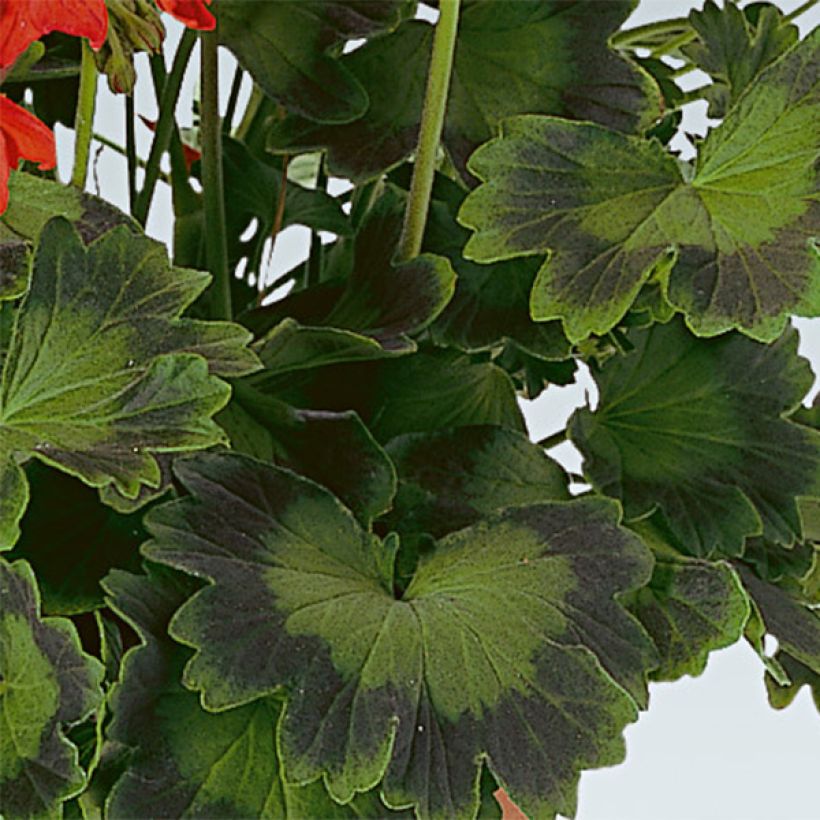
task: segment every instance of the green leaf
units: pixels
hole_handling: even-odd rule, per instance
[[[246,441],[254,442],[255,447],[238,448],[232,435],[232,446],[240,452],[290,468],[328,488],[351,509],[364,526],[369,526],[371,520],[389,509],[396,490],[396,474],[391,461],[355,412],[331,412],[300,410],[245,385],[238,385],[236,396],[226,410],[233,408],[245,416]],[[268,453],[253,452],[261,440],[270,449]]]
[[[425,533],[438,537],[474,523],[484,516],[506,507],[568,499],[567,478],[562,468],[521,433],[493,426],[471,426],[438,432],[409,434],[397,437],[387,444],[386,450],[396,466],[399,478],[399,490],[386,524],[402,534]]]
[[[268,96],[290,109],[318,122],[331,123],[348,122],[364,114],[368,106],[368,95],[357,79],[342,62],[333,56],[347,40],[372,36],[393,28],[412,10],[415,4],[406,0],[358,0],[349,3],[336,0],[305,0],[301,2],[251,3],[240,0],[221,0],[219,11],[219,34],[221,42],[229,48]]]
[[[570,435],[585,457],[585,473],[599,491],[622,500],[627,518],[638,519],[658,508],[682,549],[695,556],[740,555],[746,535],[761,535],[787,547],[803,536],[795,497],[820,493],[820,434],[783,418],[796,407],[811,386],[812,376],[807,362],[796,355],[797,333],[791,329],[769,347],[732,333],[713,340],[698,339],[687,332],[680,321],[628,334],[636,348],[628,355],[610,360],[596,378],[601,395],[596,411],[580,410],[569,424]]]
[[[207,285],[207,274],[169,268],[164,246],[119,227],[85,248],[78,234],[63,218],[55,218],[44,227],[33,264],[30,289],[16,315],[14,336],[4,363],[0,393],[0,485],[10,493],[3,501],[0,523],[0,549],[15,544],[28,492],[20,464],[34,456],[97,487],[113,486],[127,498],[137,498],[142,486],[160,487],[161,475],[156,454],[206,448],[224,439],[211,417],[228,399],[230,388],[207,370],[233,376],[257,369],[256,358],[245,346],[250,334],[236,325],[178,320],[179,314]]]
[[[15,299],[22,295],[28,287],[30,251],[45,225],[54,216],[63,216],[75,226],[86,244],[118,225],[125,225],[136,233],[138,226],[129,217],[107,202],[92,195],[48,179],[12,170],[9,179],[9,206],[0,217],[0,300]]]
[[[4,727],[0,737],[0,791],[4,816],[16,819],[61,816],[61,802],[79,792],[85,784],[85,775],[77,761],[77,749],[66,738],[64,732],[71,725],[82,721],[98,707],[102,699],[100,685],[103,675],[102,664],[82,652],[76,630],[69,620],[58,618],[41,618],[39,596],[33,571],[23,560],[11,564],[0,558],[0,718]]]
[[[352,270],[342,283],[327,282],[315,287],[302,290],[268,307],[261,308],[243,317],[247,326],[258,333],[267,330],[288,317],[304,325],[321,326],[350,331],[376,340],[385,350],[398,352],[416,349],[409,336],[423,330],[439,315],[452,296],[456,277],[450,262],[444,257],[424,254],[402,264],[394,264],[393,259],[402,229],[406,198],[396,187],[388,185],[368,211],[355,237]]]
[[[777,709],[782,709],[791,704],[804,684],[810,687],[816,708],[820,711],[820,675],[787,653],[778,651],[774,657],[786,673],[789,679],[788,683],[779,683],[771,674],[767,673],[765,679],[770,704]]]
[[[362,816],[352,807],[343,807],[333,802],[320,782],[307,787],[295,787],[284,782],[275,741],[275,729],[283,705],[276,698],[264,698],[252,704],[218,714],[202,710],[197,695],[185,689],[179,681],[189,652],[166,635],[171,615],[200,586],[184,576],[151,566],[146,577],[115,571],[105,582],[112,607],[138,631],[144,643],[127,654],[122,679],[111,694],[112,723],[107,737],[134,750],[122,777],[116,782],[106,805],[107,817],[231,817],[280,818],[285,816],[335,818]]]
[[[695,42],[682,46],[681,50],[694,66],[708,73],[713,78],[713,85],[704,93],[709,105],[708,116],[720,119],[762,70],[797,42],[799,35],[797,27],[784,21],[784,15],[776,6],[766,3],[757,4],[756,20],[751,21],[749,11],[730,4],[721,9],[712,0],[708,0],[702,10],[691,11],[688,17],[699,38]]]
[[[722,125],[711,132],[700,147],[694,177],[686,182],[676,161],[658,143],[627,136],[594,125],[536,116],[515,117],[504,124],[501,137],[480,148],[470,159],[470,169],[485,182],[465,200],[459,219],[477,231],[465,248],[466,257],[485,262],[550,252],[535,281],[531,302],[532,316],[538,320],[561,318],[569,339],[579,342],[591,333],[604,334],[620,321],[644,284],[654,276],[663,281],[669,301],[686,315],[689,326],[700,335],[715,335],[734,327],[764,342],[774,340],[782,331],[789,314],[812,316],[820,314],[820,258],[811,236],[818,226],[817,175],[813,165],[818,151],[817,119],[820,114],[820,73],[817,69],[820,29],[816,31],[767,70],[731,110]]]
[[[749,603],[739,579],[729,564],[688,558],[676,554],[656,528],[644,520],[631,526],[654,551],[660,539],[660,549],[655,553],[656,562],[652,577],[648,584],[634,593],[629,603],[629,609],[637,617],[657,646],[661,660],[660,666],[651,672],[651,679],[658,681],[673,681],[685,675],[698,676],[705,669],[709,653],[733,644],[741,638],[749,615]]]
[[[147,537],[142,525],[142,514],[121,515],[102,503],[97,492],[71,477],[33,461],[26,465],[25,472],[32,496],[21,525],[21,535],[14,548],[7,556],[9,560],[24,559],[33,567],[38,579],[44,610],[50,614],[71,615],[96,609],[104,605],[103,594],[98,582],[114,567],[138,569],[140,565],[139,546]]]
[[[777,638],[780,650],[775,660],[786,659],[786,664],[782,667],[787,676],[780,686],[791,690],[787,702],[791,700],[802,683],[810,683],[814,689],[820,679],[820,612],[810,607],[796,595],[776,585],[762,580],[746,567],[738,565],[739,574],[761,617],[765,632]],[[790,681],[788,671],[789,667],[798,674]],[[799,665],[795,666],[791,661],[797,661]],[[808,672],[802,672],[803,666]]]
[[[649,640],[613,597],[648,581],[652,558],[638,540],[617,525],[617,507],[597,499],[516,508],[446,538],[421,566],[402,600],[394,598],[384,550],[390,547],[361,529],[347,510],[326,491],[294,475],[238,456],[214,454],[177,462],[177,473],[192,496],[150,512],[147,524],[154,538],[145,549],[148,557],[213,581],[176,612],[169,628],[172,636],[197,650],[183,672],[185,685],[201,691],[205,707],[219,712],[285,690],[290,694],[279,729],[279,747],[288,780],[307,784],[322,775],[332,796],[344,801],[382,781],[388,805],[414,805],[420,817],[473,817],[478,809],[481,756],[514,800],[533,816],[552,817],[556,811],[573,814],[578,769],[617,762],[624,754],[619,732],[635,715],[635,705],[610,675],[642,697],[644,670],[654,662]],[[221,510],[235,508],[237,516],[225,516]]]
[[[468,155],[480,144],[494,135],[502,118],[519,113],[559,114],[578,119],[590,119],[627,131],[641,130],[659,113],[658,91],[649,77],[609,49],[607,41],[636,5],[630,0],[610,0],[590,15],[585,3],[530,0],[500,4],[491,0],[476,0],[462,4],[443,141],[457,168],[464,174]],[[370,42],[339,60],[366,90],[370,103],[364,116],[346,124],[327,127],[298,116],[291,116],[272,129],[269,145],[289,152],[326,146],[332,172],[360,181],[373,177],[403,160],[416,146],[433,31],[430,24],[417,20],[403,24],[394,34]],[[396,78],[401,76],[401,93],[396,92]]]

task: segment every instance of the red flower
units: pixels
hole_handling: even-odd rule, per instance
[[[0,70],[8,67],[27,49],[30,44],[49,32],[60,31],[75,36],[87,37],[93,49],[99,49],[105,40],[108,26],[108,16],[104,0],[0,0]]]
[[[5,212],[8,202],[8,181],[11,169],[16,169],[21,159],[38,162],[41,169],[49,169],[56,166],[56,153],[54,135],[48,127],[34,116],[10,100],[4,95],[0,94],[0,213]]]
[[[158,7],[168,13],[190,28],[209,31],[215,29],[216,21],[213,15],[204,7],[213,0],[156,0]]]

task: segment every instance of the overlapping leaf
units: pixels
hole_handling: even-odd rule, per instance
[[[697,676],[704,671],[710,652],[730,645],[741,639],[749,614],[749,603],[739,579],[729,564],[688,558],[680,554],[668,542],[663,528],[651,518],[634,523],[631,528],[638,533],[655,554],[655,567],[650,582],[634,593],[629,602],[629,609],[641,622],[658,648],[661,662],[651,673],[652,680],[672,681],[684,675]]]
[[[569,432],[585,456],[585,473],[601,492],[621,499],[629,518],[639,518],[656,508],[661,511],[673,535],[687,553],[698,556],[740,554],[746,536],[760,534],[776,543],[790,545],[803,534],[795,497],[820,494],[820,433],[783,418],[794,410],[813,383],[808,363],[796,355],[797,333],[789,329],[774,345],[762,345],[734,333],[708,341],[692,336],[678,321],[629,334],[635,348],[630,354],[607,363],[597,378],[601,397],[596,411],[582,410],[572,419]]]
[[[774,661],[785,676],[782,680],[775,680],[772,674],[774,670],[769,665],[767,678],[773,678],[769,689],[775,693],[774,704],[785,707],[802,684],[807,683],[814,689],[814,696],[817,701],[820,681],[820,614],[816,608],[811,608],[798,596],[774,584],[762,580],[746,567],[740,566],[739,572],[745,586],[755,604],[766,632],[777,638],[780,647]]]
[[[197,695],[185,689],[180,682],[183,666],[191,653],[168,637],[166,628],[173,613],[200,586],[187,577],[152,567],[146,577],[115,571],[105,582],[113,607],[137,629],[144,642],[125,658],[122,679],[112,694],[113,719],[108,736],[111,741],[121,743],[134,750],[123,775],[114,786],[106,805],[106,817],[230,817],[281,818],[285,816],[335,818],[388,815],[376,794],[364,795],[351,806],[342,806],[332,801],[321,782],[303,788],[285,783],[276,746],[276,727],[282,707],[281,700],[266,697],[246,706],[217,714],[202,710]]]
[[[257,358],[245,347],[248,332],[235,325],[177,319],[181,311],[206,286],[208,275],[169,268],[164,247],[146,238],[134,236],[124,227],[116,228],[85,249],[79,236],[64,219],[54,219],[43,229],[33,265],[31,284],[17,315],[13,339],[4,363],[0,396],[0,485],[5,490],[0,507],[0,547],[13,546],[19,532],[17,524],[25,508],[28,490],[20,463],[34,456],[98,487],[111,485],[128,498],[138,497],[141,486],[159,487],[161,476],[156,454],[204,448],[220,441],[224,436],[210,418],[228,399],[229,387],[207,371],[234,376],[256,369]]]
[[[615,0],[596,7],[592,15],[585,0],[521,0],[515,3],[498,3],[493,0],[474,0],[464,3],[461,14],[443,140],[457,167],[464,173],[469,153],[496,133],[499,121],[512,114],[527,113],[559,114],[579,119],[590,119],[626,131],[635,131],[650,123],[659,112],[656,88],[649,77],[608,49],[607,40],[634,7],[632,0]],[[274,148],[294,150],[327,146],[330,165],[335,173],[362,181],[396,165],[410,153],[416,144],[434,27],[419,20],[402,25],[394,34],[367,44],[341,60],[367,91],[370,102],[366,115],[346,125],[326,127],[292,115],[272,130],[271,144]],[[397,94],[395,77],[403,78]]]
[[[172,635],[197,651],[183,673],[186,685],[202,691],[204,705],[217,711],[257,701],[287,687],[289,698],[280,727],[280,748],[287,778],[308,783],[322,774],[333,797],[345,801],[381,780],[388,805],[414,805],[420,817],[471,817],[477,810],[480,755],[485,754],[492,772],[524,809],[541,818],[573,811],[577,769],[614,762],[624,754],[618,733],[635,716],[634,703],[603,669],[642,699],[644,671],[655,661],[649,640],[613,597],[648,580],[652,560],[639,541],[617,525],[617,508],[598,499],[515,508],[446,538],[422,564],[401,601],[392,592],[392,539],[383,543],[360,528],[348,511],[323,489],[291,474],[239,456],[214,454],[177,462],[178,474],[192,496],[151,512],[147,524],[155,539],[144,549],[154,559],[213,581],[180,609],[169,626]]]
[[[387,524],[401,533],[427,533],[438,537],[474,523],[483,516],[506,507],[568,499],[567,478],[560,466],[545,455],[543,449],[533,444],[522,434],[498,427],[470,426],[432,433],[403,435],[391,440],[385,448],[398,469],[399,489]]]
[[[271,306],[254,311],[245,318],[246,325],[258,332],[269,329],[285,319],[296,320],[304,325],[330,328],[373,339],[387,352],[405,352],[416,348],[409,336],[424,329],[439,315],[452,296],[455,285],[455,274],[448,258],[425,253],[408,262],[395,265],[393,259],[402,229],[405,201],[403,193],[393,186],[387,186],[366,214],[355,238],[352,269],[346,277],[303,290]]]
[[[630,132],[650,123],[659,112],[657,90],[649,77],[611,51],[606,43],[635,5],[631,0],[614,0],[598,6],[592,15],[585,1],[529,0],[502,4],[489,0],[473,0],[462,5],[443,141],[457,167],[464,172],[467,158],[475,147],[493,136],[501,119],[520,112],[558,114],[580,119],[590,119]],[[332,171],[356,179],[367,179],[400,162],[413,150],[416,142],[434,27],[419,20],[403,24],[393,35],[370,42],[341,61],[366,90],[370,101],[365,116],[347,124],[330,128],[299,117],[289,117],[270,134],[274,148],[287,149],[327,146]]]
[[[591,124],[573,123],[549,117],[523,116],[506,121],[500,138],[479,149],[470,160],[470,169],[486,182],[466,199],[459,218],[477,231],[465,248],[466,256],[484,262],[551,252],[535,282],[531,302],[532,316],[540,320],[560,318],[571,341],[608,331],[623,317],[643,285],[654,275],[664,281],[669,301],[686,314],[689,325],[700,335],[715,335],[733,327],[766,342],[779,336],[790,313],[811,316],[820,314],[820,257],[811,237],[820,224],[816,169],[820,115],[819,29],[766,70],[702,144],[692,180],[685,180],[677,163],[659,144],[630,137]]]
[[[64,730],[91,714],[101,701],[102,664],[82,652],[76,630],[70,621],[60,618],[41,618],[39,597],[33,571],[23,560],[11,564],[0,558],[0,720],[4,728],[0,735],[0,806],[5,817],[19,819],[61,816],[60,803],[84,787],[85,775],[77,761],[77,749],[65,738]]]
[[[290,109],[318,122],[330,123],[347,122],[365,113],[368,105],[367,93],[353,73],[332,52],[348,40],[371,36],[395,27],[405,16],[412,13],[415,3],[410,0],[356,0],[349,2],[334,0],[303,0],[299,2],[246,2],[242,0],[221,0],[219,12],[220,38],[268,95]]]
[[[798,28],[784,21],[782,12],[775,6],[767,3],[757,3],[743,10],[732,4],[727,4],[721,9],[712,0],[708,0],[702,10],[693,10],[688,17],[698,35],[698,40],[681,48],[682,53],[691,60],[693,65],[708,73],[713,78],[713,84],[704,93],[709,103],[709,117],[722,118],[730,107],[763,69],[798,41]]]

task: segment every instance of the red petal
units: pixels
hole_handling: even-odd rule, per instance
[[[502,820],[528,820],[527,817],[509,797],[503,789],[499,788],[494,792],[494,796],[502,809],[503,815]]]
[[[216,21],[213,15],[205,8],[205,4],[210,4],[211,0],[156,0],[159,7],[190,28],[209,31],[215,29]]]
[[[108,20],[107,11],[104,0],[0,0],[0,68],[9,67],[30,44],[51,31],[61,31],[70,35],[88,37],[93,48],[100,49],[107,34]]]
[[[99,49],[105,41],[108,25],[108,15],[104,0],[28,0],[29,15],[35,26],[39,26],[42,34],[57,30],[73,36],[87,37],[93,50]]]
[[[0,138],[4,145],[4,164],[7,169],[15,169],[22,158],[39,164],[40,169],[50,169],[56,166],[56,152],[54,135],[48,127],[33,115],[10,100],[4,95],[0,94]]]
[[[0,69],[4,69],[12,65],[15,61],[29,46],[33,42],[41,36],[39,29],[33,25],[30,19],[28,4],[17,0],[0,0]]]

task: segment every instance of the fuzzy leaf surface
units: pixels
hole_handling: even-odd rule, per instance
[[[473,817],[478,809],[480,755],[518,804],[538,818],[573,812],[578,769],[613,762],[624,755],[620,731],[635,715],[635,704],[609,675],[640,691],[645,669],[654,662],[650,641],[614,597],[647,581],[651,572],[651,556],[635,537],[617,525],[617,508],[598,499],[516,508],[446,538],[422,564],[402,600],[392,594],[392,538],[383,543],[360,528],[351,514],[323,489],[284,471],[239,456],[214,454],[177,462],[178,475],[192,496],[151,512],[147,522],[154,539],[145,549],[151,558],[212,581],[177,612],[169,626],[172,636],[197,650],[184,672],[185,684],[202,692],[205,707],[222,711],[286,689],[290,695],[280,727],[280,749],[288,779],[304,784],[323,774],[332,796],[344,801],[382,781],[388,805],[414,805],[421,817]],[[240,517],[221,515],[228,503]]]
[[[680,321],[629,334],[636,347],[630,354],[609,361],[597,378],[601,398],[595,413],[583,408],[570,421],[570,435],[585,457],[585,473],[599,491],[622,500],[628,518],[639,518],[658,508],[674,536],[688,554],[702,557],[741,554],[745,536],[762,534],[773,542],[789,546],[802,537],[802,527],[795,497],[820,493],[820,433],[786,419],[810,388],[813,379],[806,361],[796,355],[797,333],[791,329],[772,345],[764,345],[732,333],[710,341],[692,336]]]
[[[29,492],[19,463],[34,456],[97,487],[111,486],[128,498],[136,498],[143,486],[158,487],[162,479],[156,454],[206,448],[223,440],[223,434],[210,418],[228,399],[230,388],[208,371],[236,376],[258,368],[256,357],[245,346],[250,335],[238,325],[180,320],[179,315],[207,284],[207,274],[169,268],[164,246],[119,226],[87,247],[66,220],[57,218],[45,226],[34,259],[30,288],[16,315],[15,331],[4,363],[0,391],[0,486],[10,489],[0,505],[0,548],[14,545]]]
[[[501,4],[491,0],[465,2],[461,12],[443,138],[444,145],[459,170],[465,172],[467,156],[480,144],[494,135],[502,118],[519,113],[544,113],[600,122],[631,133],[650,123],[659,112],[657,90],[649,77],[610,50],[606,42],[636,5],[630,0],[611,0],[590,13],[586,3],[575,0],[525,0]],[[406,23],[390,36],[374,40],[340,60],[367,91],[370,103],[364,116],[342,126],[326,127],[297,116],[289,117],[271,131],[272,147],[292,150],[327,146],[332,171],[357,180],[368,179],[402,161],[416,145],[434,27],[418,19]],[[402,77],[400,89],[396,89],[395,77]]]
[[[701,145],[692,181],[686,182],[677,163],[657,142],[631,137],[591,124],[569,122],[550,117],[522,116],[504,122],[501,137],[481,147],[470,159],[470,169],[485,182],[466,199],[459,218],[476,232],[465,248],[465,256],[484,263],[525,255],[551,253],[536,278],[531,301],[532,316],[538,320],[560,318],[571,341],[607,332],[623,318],[642,286],[654,275],[663,280],[670,303],[686,314],[688,324],[699,335],[716,335],[734,327],[759,340],[772,341],[781,333],[790,313],[815,317],[820,311],[820,257],[812,237],[820,225],[816,163],[820,130],[820,29],[766,70]]]
[[[4,728],[0,736],[0,804],[5,817],[18,819],[62,817],[61,803],[84,787],[85,774],[78,764],[77,748],[65,738],[65,729],[89,716],[102,701],[103,666],[95,659],[83,653],[75,627],[65,618],[41,618],[39,596],[33,571],[25,561],[10,563],[0,557],[0,719]]]

